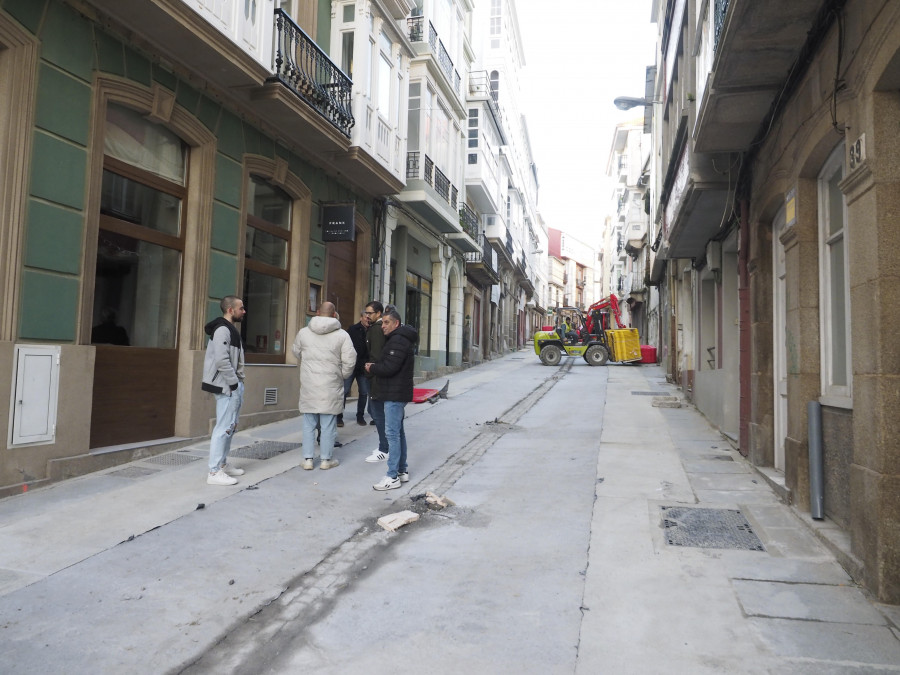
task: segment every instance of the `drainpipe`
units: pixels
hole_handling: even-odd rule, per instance
[[[808,417],[809,486],[810,492],[810,514],[812,518],[820,520],[824,518],[824,496],[823,492],[824,478],[824,469],[822,439],[822,423],[821,404],[816,401],[809,401],[807,405]]]
[[[740,200],[739,249],[739,385],[740,392],[739,415],[739,451],[744,456],[748,456],[750,448],[749,430],[751,413],[751,324],[750,301],[749,254],[750,245],[749,202],[745,197]]]

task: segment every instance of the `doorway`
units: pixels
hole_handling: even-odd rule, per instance
[[[785,440],[787,433],[788,407],[787,390],[787,312],[786,306],[787,296],[785,249],[781,239],[785,226],[785,210],[783,207],[775,217],[772,228],[773,236],[773,349],[774,407],[774,467],[780,471],[784,471],[785,461]]]
[[[327,265],[326,300],[333,303],[340,317],[341,326],[346,330],[358,320],[357,311],[362,308],[355,308],[355,295],[357,272],[356,242],[352,241],[327,242]]]

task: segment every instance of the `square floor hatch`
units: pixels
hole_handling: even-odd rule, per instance
[[[765,548],[742,513],[735,509],[716,509],[661,506],[662,524],[666,541],[669,545],[706,548],[747,550],[754,551],[765,551]]]
[[[230,457],[235,457],[265,460],[300,447],[301,443],[289,443],[273,441],[261,441],[250,445],[233,449],[229,454]]]

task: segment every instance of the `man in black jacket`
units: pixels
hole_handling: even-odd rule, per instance
[[[385,436],[384,413],[383,401],[378,397],[378,382],[373,376],[366,374],[369,378],[369,413],[376,428],[379,441],[378,447],[365,458],[366,462],[375,463],[386,460],[388,455],[388,444]],[[373,300],[366,305],[365,312],[369,321],[369,325],[366,335],[368,361],[376,362],[380,359],[385,340],[385,336],[382,327],[382,315],[385,308],[379,301]]]
[[[360,315],[360,321],[353,325],[347,330],[357,354],[356,366],[352,374],[344,382],[344,401],[345,407],[347,398],[351,390],[354,379],[357,383],[358,390],[357,413],[357,423],[361,426],[367,426],[364,416],[369,392],[369,380],[365,373],[364,366],[368,358],[368,353],[366,335],[369,324],[369,317],[364,310]],[[337,426],[343,426],[343,412],[337,417]]]
[[[413,378],[415,351],[418,335],[415,329],[407,325],[401,325],[399,314],[393,309],[382,315],[382,330],[386,338],[379,361],[366,363],[366,372],[376,377],[378,384],[378,397],[384,404],[385,432],[389,446],[387,475],[372,488],[381,491],[399,488],[401,484],[409,480],[407,460],[407,447],[404,427],[405,405],[413,399]]]

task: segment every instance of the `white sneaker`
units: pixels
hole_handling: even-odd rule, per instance
[[[373,489],[377,491],[383,491],[400,488],[401,486],[401,482],[399,478],[392,478],[386,475],[379,483],[373,485]]]
[[[399,472],[398,474],[398,478],[401,483],[405,483],[409,481],[409,473],[407,472]]]
[[[326,470],[337,467],[340,463],[338,459],[331,459],[321,460],[319,468],[322,470]]]
[[[245,470],[236,466],[230,464],[226,464],[220,469],[230,476],[240,476],[245,474]]]
[[[305,470],[312,470],[314,467],[312,458],[305,458],[301,464],[301,468]]]
[[[376,448],[369,456],[365,458],[366,462],[374,463],[386,460],[388,456],[387,453],[382,452]]]
[[[208,474],[207,483],[211,485],[215,485],[228,486],[237,484],[238,481],[225,473],[221,468],[217,472]]]

